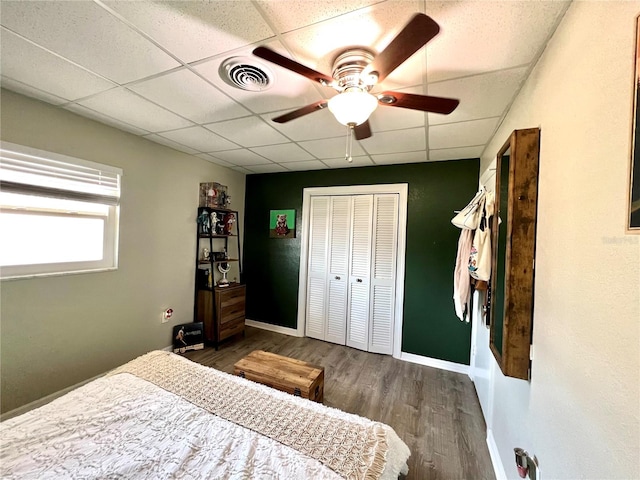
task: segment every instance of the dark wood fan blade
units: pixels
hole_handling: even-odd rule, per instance
[[[327,106],[327,101],[325,100],[314,103],[280,116],[273,118],[272,120],[277,123],[285,123],[300,117],[314,112],[323,109]]]
[[[372,136],[370,125],[368,120],[363,123],[354,127],[354,132],[356,140],[360,140],[368,138]]]
[[[334,82],[334,78],[314,70],[286,57],[285,57],[266,47],[258,47],[253,50],[253,54],[268,61],[301,75],[313,81],[319,82],[323,85],[328,85]]]
[[[374,58],[373,62],[365,69],[365,74],[377,72],[379,82],[383,80],[394,70],[436,35],[440,29],[436,22],[426,15],[419,13],[418,12],[382,52]]]
[[[450,114],[459,104],[459,100],[447,98],[420,95],[390,91],[386,91],[377,95],[378,99],[380,105],[392,106],[442,114]]]

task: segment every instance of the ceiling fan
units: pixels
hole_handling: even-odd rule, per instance
[[[390,91],[385,91],[375,94],[369,92],[400,65],[435,36],[440,29],[437,23],[425,14],[417,13],[381,53],[377,54],[368,49],[360,47],[346,49],[337,56],[333,63],[333,76],[326,75],[279,54],[269,48],[260,46],[253,50],[254,55],[301,75],[324,86],[332,87],[339,93],[330,99],[316,102],[272,119],[276,123],[284,123],[328,107],[338,121],[353,130],[356,139],[360,140],[372,136],[368,118],[378,105],[406,108],[449,115],[458,105],[460,100]]]

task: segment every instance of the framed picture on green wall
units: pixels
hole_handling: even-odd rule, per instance
[[[295,222],[296,218],[294,209],[289,209],[285,210],[270,210],[270,221],[269,226],[270,238],[295,238]]]

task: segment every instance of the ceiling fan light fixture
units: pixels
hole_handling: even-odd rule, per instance
[[[331,98],[328,102],[328,107],[339,123],[349,126],[359,125],[365,122],[377,107],[378,103],[376,97],[358,88],[348,89],[341,93]]]

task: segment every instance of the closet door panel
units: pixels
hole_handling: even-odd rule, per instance
[[[393,333],[395,306],[395,284],[397,237],[398,194],[379,194],[374,197],[373,216],[373,250],[371,266],[371,297],[369,351],[377,353],[389,354],[393,353]]]
[[[353,197],[352,210],[352,224],[350,258],[349,295],[347,325],[347,345],[358,349],[367,350],[369,341],[370,281],[371,264],[373,195],[359,195]]]
[[[319,196],[311,198],[310,219],[309,254],[306,323],[306,335],[313,338],[324,340],[326,329],[327,281],[328,249],[329,217],[330,197],[323,197]]]
[[[330,214],[328,292],[328,313],[325,340],[344,345],[346,340],[347,294],[348,280],[349,250],[351,227],[351,196],[337,196],[330,199]]]
[[[347,346],[367,351],[368,347],[369,327],[368,321],[369,299],[369,285],[362,283],[355,283],[350,285],[349,308],[349,315],[347,333]]]

